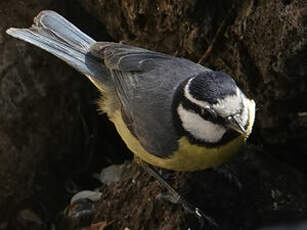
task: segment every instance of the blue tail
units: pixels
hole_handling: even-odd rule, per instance
[[[97,80],[102,83],[107,76],[107,72],[101,60],[100,61],[88,53],[91,45],[97,42],[81,31],[63,17],[55,12],[47,10],[48,11],[43,11],[34,19],[34,23],[30,29],[9,28],[6,32],[10,35],[30,43],[41,48],[63,60],[76,69],[90,78],[90,80]]]

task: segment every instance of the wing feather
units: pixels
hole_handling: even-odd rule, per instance
[[[174,94],[180,83],[189,77],[198,73],[211,70],[185,59],[173,57],[165,54],[131,46],[115,43],[99,42],[90,47],[90,53],[97,58],[103,59],[106,67],[110,70],[115,90],[122,105],[121,109],[127,119],[125,121],[130,130],[138,139],[146,150],[151,153],[161,157],[169,157],[177,148],[177,140],[179,137],[176,129],[173,124],[172,105]]]

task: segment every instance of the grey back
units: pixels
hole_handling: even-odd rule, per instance
[[[209,69],[185,59],[173,57],[168,55],[139,48],[116,43],[98,42],[91,47],[90,53],[95,56],[103,59],[106,66],[110,71],[114,88],[121,104],[121,109],[126,123],[130,130],[138,139],[146,150],[151,153],[161,157],[166,157],[172,154],[177,148],[179,135],[173,123],[172,106],[173,98],[176,90],[180,83],[186,79],[201,72],[210,71]]]

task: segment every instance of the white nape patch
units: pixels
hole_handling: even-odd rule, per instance
[[[189,89],[191,82],[195,77],[194,77],[190,79],[187,83],[184,89],[184,95],[188,100],[201,107],[206,108],[204,107],[208,107],[210,106],[208,102],[199,100],[193,97],[190,93]]]
[[[220,116],[225,117],[229,116],[230,115],[238,114],[242,108],[242,102],[241,93],[239,88],[237,88],[236,93],[235,95],[227,96],[226,97],[222,99],[218,99],[218,101],[217,103],[212,105],[212,107]]]
[[[205,120],[199,115],[193,111],[185,109],[182,105],[181,103],[177,108],[177,112],[182,123],[183,128],[192,135],[195,139],[203,141],[207,143],[216,143],[221,140],[226,131],[224,127]]]
[[[236,94],[231,96],[226,97],[223,99],[218,99],[218,103],[212,105],[212,107],[220,116],[225,117],[232,115],[235,115],[241,122],[241,126],[245,127],[248,121],[249,114],[248,113],[248,100],[242,92],[237,87]]]

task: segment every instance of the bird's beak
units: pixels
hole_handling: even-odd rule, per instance
[[[235,117],[233,116],[229,116],[228,118],[227,127],[232,129],[241,134],[246,134],[246,129],[241,125],[239,120]]]

